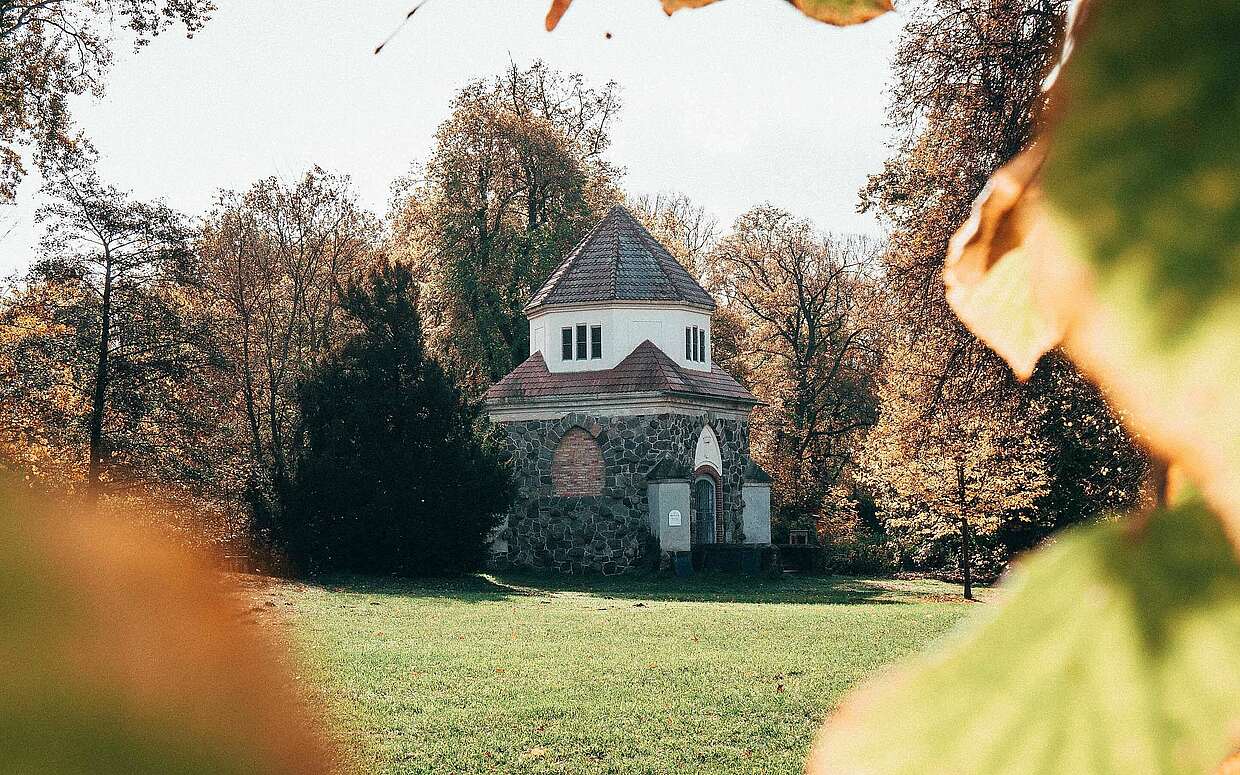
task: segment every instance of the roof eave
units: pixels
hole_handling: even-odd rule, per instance
[[[751,408],[765,404],[752,397],[744,398],[677,390],[657,390],[653,391],[638,391],[591,393],[566,393],[550,395],[491,398],[484,396],[483,403],[486,408],[550,405],[570,401],[613,401],[672,398],[694,402],[708,401],[735,405],[738,408]]]
[[[716,401],[723,401],[746,405],[750,407],[763,406],[767,405],[751,395],[747,398],[731,396],[724,396],[716,394],[705,394],[688,391],[672,390],[660,391],[663,395],[694,399],[703,398]]]
[[[576,309],[586,307],[613,306],[639,304],[655,307],[678,306],[691,308],[709,313],[714,311],[718,305],[713,301],[708,304],[680,299],[600,299],[596,300],[552,303],[548,302],[531,303],[522,308],[522,312],[527,316],[537,311],[550,308]]]

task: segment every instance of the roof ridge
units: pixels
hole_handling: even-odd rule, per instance
[[[634,217],[633,222],[639,227],[639,238],[649,242],[660,269],[671,286],[675,287],[675,280],[672,276],[666,261],[670,261],[675,264],[696,287],[709,297],[709,293],[697,280],[670,252],[662,243],[658,240],[638,221]]]
[[[607,220],[606,216],[590,229],[568,253],[523,309],[528,309],[538,302],[540,298],[544,299],[551,296],[568,274],[568,269],[578,258],[582,250],[594,235],[603,225]]]
[[[634,352],[646,345],[654,352],[654,364],[663,377],[668,386],[674,388],[677,384],[682,387],[686,387],[686,376],[679,365],[650,339],[646,339],[636,347]]]
[[[611,275],[611,299],[616,299],[618,296],[620,265],[620,242],[619,229],[612,229],[613,243],[613,257],[614,263]],[[619,205],[614,205],[604,220],[611,218],[617,214],[621,209]]]

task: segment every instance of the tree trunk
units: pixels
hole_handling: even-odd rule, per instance
[[[111,301],[113,274],[110,259],[105,258],[104,281],[102,296],[100,335],[94,388],[92,398],[90,421],[89,457],[87,479],[87,501],[93,506],[97,501],[99,496],[103,458],[102,430],[104,421],[109,370],[110,327]]]
[[[286,493],[287,472],[278,404],[280,385],[273,370],[269,370],[267,404],[268,423],[271,443],[273,484],[277,493]]]
[[[971,533],[967,517],[962,516],[960,521],[961,529],[962,547],[960,560],[963,579],[964,595],[965,600],[973,600],[971,565]]]
[[[247,421],[249,426],[255,463],[262,466],[264,458],[261,433],[256,408],[254,382],[251,363],[250,332],[250,322],[247,315],[242,317],[243,328],[241,373],[243,381],[243,392]]]
[[[957,465],[958,483],[958,498],[961,540],[960,566],[962,572],[964,592],[964,598],[970,601],[974,599],[972,589],[971,548],[971,532],[966,509],[967,508],[965,479],[963,466]]]

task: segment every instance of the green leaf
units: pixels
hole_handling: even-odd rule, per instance
[[[1056,84],[1057,116],[1042,177],[1046,209],[1068,251],[1094,275],[1092,304],[1083,309],[1065,345],[1073,358],[1100,383],[1160,455],[1183,464],[1215,509],[1229,521],[1233,542],[1240,548],[1240,297],[1240,81],[1235,70],[1240,58],[1240,3],[1197,0],[1173,6],[1151,0],[1091,3],[1078,31],[1075,48]]]
[[[1132,523],[1108,522],[1068,532],[1059,542],[1034,554],[1014,572],[1004,601],[944,649],[857,693],[829,720],[816,744],[808,773],[1003,775],[1007,773],[1208,773],[1236,747],[1240,723],[1240,570],[1217,521],[1202,506],[1190,505],[1153,516],[1137,539]]]
[[[1064,100],[1052,132],[1053,148],[1044,168],[1045,194],[1075,228],[1084,248],[1081,256],[1093,265],[1104,283],[1140,264],[1150,269],[1144,300],[1166,340],[1188,332],[1211,306],[1240,292],[1240,79],[1235,71],[1240,58],[1240,3],[1215,0],[1193,0],[1170,7],[1164,1],[1092,2],[1078,32],[1079,40],[1056,85]]]
[[[819,21],[838,26],[844,26],[866,22],[893,9],[890,0],[788,0],[806,15]],[[664,0],[665,6],[669,0]]]

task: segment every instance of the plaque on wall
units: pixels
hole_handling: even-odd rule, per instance
[[[674,509],[669,512],[668,521],[668,526],[682,526],[682,515],[680,510]]]

